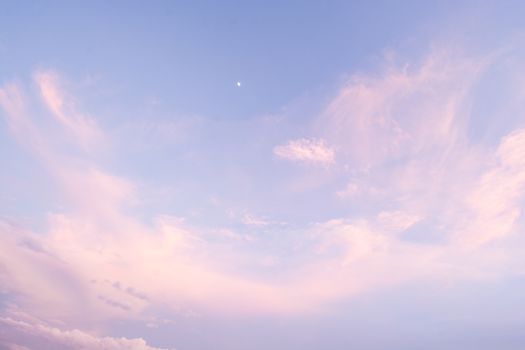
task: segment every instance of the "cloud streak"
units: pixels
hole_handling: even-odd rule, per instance
[[[88,150],[98,146],[102,139],[102,133],[93,119],[86,116],[78,111],[71,97],[67,95],[61,87],[62,83],[60,79],[56,73],[49,71],[39,71],[34,76],[34,80],[38,87],[41,95],[42,100],[57,122],[70,132],[72,137],[74,137],[78,143],[83,149]]]

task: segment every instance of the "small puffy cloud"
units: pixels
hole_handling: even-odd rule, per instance
[[[327,145],[323,139],[310,138],[312,139],[300,138],[302,139],[292,140],[283,145],[276,146],[273,151],[276,156],[283,159],[307,163],[320,164],[330,164],[335,162],[335,150]]]

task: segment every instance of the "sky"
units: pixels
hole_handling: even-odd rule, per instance
[[[525,2],[519,1],[92,1],[0,1],[0,327],[0,350],[108,349],[157,350],[266,349],[458,350],[521,349],[525,339],[525,235],[525,56]]]

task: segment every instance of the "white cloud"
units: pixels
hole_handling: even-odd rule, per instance
[[[323,139],[310,139],[300,138],[302,139],[292,140],[283,145],[276,146],[273,151],[276,156],[287,160],[317,164],[330,164],[335,162],[335,150],[327,145]]]
[[[36,346],[41,350],[53,350],[57,349],[72,350],[84,349],[89,350],[105,349],[108,350],[161,350],[163,349],[148,346],[144,340],[140,338],[130,339],[122,337],[118,338],[110,337],[98,337],[76,329],[70,330],[64,330],[39,323],[30,323],[26,321],[17,320],[7,317],[0,317],[0,323],[3,335],[0,339],[0,344],[7,346],[11,349],[25,349],[29,347]]]

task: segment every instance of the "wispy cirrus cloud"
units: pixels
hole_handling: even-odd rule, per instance
[[[462,140],[468,114],[469,94],[487,63],[484,59],[467,58],[456,55],[445,49],[440,50],[436,49],[428,54],[419,62],[411,62],[404,64],[388,63],[383,72],[374,75],[358,74],[351,76],[330,102],[316,123],[316,129],[321,130],[321,135],[338,147],[339,156],[354,167],[371,167],[402,156],[415,157],[449,149]]]
[[[73,325],[79,322],[96,322],[118,318],[148,318],[147,309],[152,305],[166,304],[176,310],[183,304],[188,309],[201,309],[248,313],[254,312],[287,313],[309,308],[318,297],[313,292],[294,303],[289,302],[300,291],[294,286],[284,286],[265,282],[256,278],[247,278],[230,271],[230,266],[221,261],[232,261],[260,265],[261,257],[234,256],[226,259],[229,251],[206,241],[205,233],[185,228],[181,221],[160,214],[153,218],[154,225],[145,225],[127,212],[138,195],[133,182],[105,171],[88,155],[70,155],[50,141],[43,130],[38,129],[24,108],[31,102],[17,93],[3,94],[2,104],[9,118],[14,120],[15,129],[34,131],[34,138],[19,140],[34,153],[59,183],[62,194],[69,204],[68,213],[53,213],[48,215],[48,228],[39,235],[22,231],[4,222],[0,233],[4,242],[2,264],[7,267],[2,276],[15,302],[42,317],[64,320]],[[52,93],[48,98],[53,109],[61,109],[61,101]],[[80,146],[84,144],[84,139],[72,137],[69,142]],[[65,128],[64,133],[73,135],[77,132],[75,128]]]
[[[432,52],[419,65],[391,67],[381,74],[355,76],[341,87],[312,126],[314,138],[293,139],[275,147],[268,147],[277,158],[310,165],[330,166],[338,181],[323,189],[327,198],[339,197],[338,206],[358,201],[363,210],[322,210],[326,219],[286,226],[269,224],[281,221],[246,214],[240,221],[251,229],[266,228],[244,240],[232,227],[207,229],[159,211],[144,218],[133,212],[142,199],[141,187],[132,179],[109,170],[88,152],[73,155],[51,142],[46,130],[37,127],[27,107],[35,102],[15,83],[0,88],[0,104],[13,135],[40,161],[56,181],[67,210],[55,210],[47,214],[46,226],[32,232],[2,221],[0,228],[0,278],[10,295],[11,302],[35,316],[50,321],[44,325],[2,317],[10,326],[38,337],[56,336],[74,342],[78,336],[90,344],[145,347],[141,340],[113,340],[81,331],[63,332],[65,322],[72,329],[124,320],[154,324],[159,307],[173,313],[274,314],[296,315],[321,310],[325,305],[362,293],[417,280],[443,281],[480,278],[492,272],[505,274],[506,260],[499,257],[491,244],[508,239],[516,227],[525,185],[523,166],[524,132],[518,128],[504,136],[491,147],[478,147],[467,131],[473,90],[487,62]],[[91,149],[98,136],[106,137],[94,119],[88,118],[66,100],[72,97],[60,87],[57,74],[39,73],[34,76],[52,118],[46,122],[58,124],[70,146]],[[405,233],[418,224],[428,224],[441,235],[439,243],[414,241]],[[319,197],[305,197],[313,202]]]
[[[57,74],[51,71],[40,71],[34,74],[34,79],[39,89],[42,100],[53,116],[71,135],[82,148],[87,150],[98,146],[102,139],[102,133],[94,120],[78,111],[72,97],[62,88],[63,82]]]

